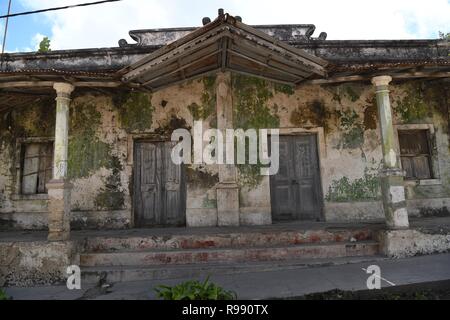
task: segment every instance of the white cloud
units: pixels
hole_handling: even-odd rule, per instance
[[[321,31],[328,32],[328,39],[397,39],[437,37],[437,31],[450,32],[450,3],[446,0],[377,0],[376,2],[359,0],[317,0],[313,1],[283,0],[203,0],[167,0],[163,1],[149,0],[124,0],[119,2],[52,12],[41,14],[52,23],[51,46],[53,50],[58,49],[115,46],[120,38],[128,38],[128,31],[134,29],[157,28],[184,26],[199,26],[203,16],[216,17],[218,8],[222,7],[232,15],[241,15],[246,24],[312,23],[317,27],[316,35]],[[20,0],[26,8],[37,9],[85,2],[88,0]]]
[[[39,49],[39,45],[41,41],[42,41],[45,36],[43,34],[37,33],[33,36],[33,37],[31,41],[31,47],[34,48],[30,51],[37,51]]]

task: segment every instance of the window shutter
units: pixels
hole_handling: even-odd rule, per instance
[[[406,172],[406,179],[428,179],[432,177],[431,170],[431,157],[428,138],[428,130],[403,130],[398,132],[402,167]]]

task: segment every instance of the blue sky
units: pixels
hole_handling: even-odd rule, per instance
[[[21,16],[9,19],[9,31],[7,35],[6,51],[28,51],[32,49],[33,39],[37,33],[51,35],[51,22],[47,19],[43,19],[42,15],[31,15],[29,16]],[[11,12],[24,12],[30,9],[24,6],[23,6],[21,2],[12,0]],[[8,0],[0,0],[0,12],[2,16],[7,13]],[[1,39],[3,39],[4,21],[1,21]]]
[[[328,32],[328,39],[406,39],[437,38],[438,31],[450,32],[450,0],[379,0],[375,1],[359,0],[318,0],[312,1],[290,0],[178,0],[124,0],[120,2],[10,18],[6,46],[6,51],[35,51],[42,36],[49,36],[52,49],[66,49],[117,46],[117,41],[123,37],[132,42],[128,35],[128,31],[134,29],[174,27],[181,26],[199,26],[203,16],[216,17],[218,8],[223,8],[231,14],[242,16],[246,24],[308,23],[316,25],[315,37],[322,31]],[[91,1],[95,0],[12,0],[12,13]],[[0,14],[6,14],[8,0],[0,0]],[[0,23],[0,30],[3,31],[4,19]]]

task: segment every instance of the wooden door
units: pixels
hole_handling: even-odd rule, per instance
[[[172,161],[170,155],[171,154],[172,142],[136,142],[135,147],[134,205],[135,223],[136,226],[177,226],[185,224],[185,185],[182,165],[175,165]]]
[[[322,214],[322,202],[320,172],[317,153],[316,135],[300,135],[298,136],[280,136],[279,143],[279,151],[280,155],[279,164],[279,170],[277,174],[270,176],[271,191],[272,215],[274,220],[317,220],[321,218]]]

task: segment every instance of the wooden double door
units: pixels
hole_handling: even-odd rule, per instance
[[[272,210],[272,220],[322,220],[322,199],[321,184],[316,135],[310,134],[308,135],[284,136],[279,136],[279,170],[277,174],[270,176],[270,183]]]
[[[185,226],[186,190],[183,165],[177,165],[172,162],[171,153],[173,142],[156,142],[141,141],[135,142],[134,151],[134,210],[135,224],[137,227],[160,226]]]

